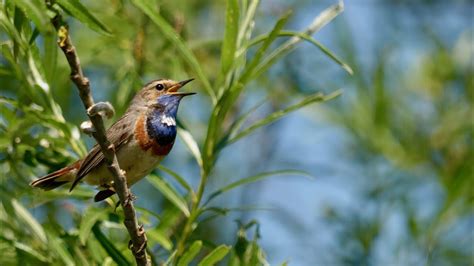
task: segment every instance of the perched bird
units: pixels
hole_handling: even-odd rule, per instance
[[[181,99],[185,96],[195,94],[190,92],[178,92],[178,90],[193,79],[178,82],[171,80],[159,79],[150,82],[143,87],[133,99],[125,114],[108,129],[106,133],[108,139],[115,147],[117,158],[121,169],[125,171],[128,186],[132,185],[152,171],[156,166],[170,151],[174,143],[177,131],[176,126],[176,119],[178,107]],[[82,180],[89,184],[98,186],[100,190],[94,197],[94,201],[101,201],[115,194],[112,176],[108,170],[102,153],[98,145],[95,145],[84,158],[77,161],[66,167],[51,173],[34,181],[29,185],[47,190],[53,189],[65,184],[72,182],[70,191]]]

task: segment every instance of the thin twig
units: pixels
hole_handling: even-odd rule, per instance
[[[120,168],[115,152],[114,145],[109,142],[106,136],[103,120],[100,114],[96,112],[90,112],[91,108],[95,104],[90,92],[90,84],[88,79],[84,76],[76,50],[72,43],[67,27],[62,22],[58,14],[52,21],[53,24],[58,32],[58,44],[65,55],[69,64],[71,71],[71,79],[78,89],[84,107],[88,110],[87,114],[95,129],[92,133],[98,144],[103,154],[108,169],[113,177],[115,190],[120,200],[124,213],[125,218],[124,223],[131,238],[131,243],[130,248],[136,260],[137,265],[151,265],[147,258],[146,249],[147,239],[143,227],[138,225],[136,214],[132,200],[132,196],[127,185],[124,173]]]

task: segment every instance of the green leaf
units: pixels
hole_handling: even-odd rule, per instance
[[[178,131],[178,134],[184,142],[189,150],[196,160],[201,169],[203,165],[202,158],[202,157],[197,143],[189,131],[181,127],[180,127]]]
[[[227,0],[226,17],[226,25],[222,47],[221,52],[221,72],[225,75],[229,70],[233,64],[237,45],[237,39],[239,28],[239,5],[237,0]]]
[[[252,79],[258,76],[267,70],[271,66],[280,58],[287,54],[295,48],[297,44],[303,40],[299,37],[293,37],[272,51],[272,53],[263,59],[253,72]],[[319,31],[323,27],[340,14],[344,9],[344,5],[343,1],[339,1],[338,4],[333,5],[326,9],[317,16],[313,21],[303,32],[303,33],[307,35],[311,35]]]
[[[181,210],[186,217],[189,217],[190,213],[185,199],[178,194],[178,192],[162,178],[156,175],[149,175],[147,178],[148,181],[163,194],[164,197],[166,198],[177,207]]]
[[[32,257],[44,263],[50,263],[50,260],[42,255],[33,248],[25,244],[17,242],[14,242],[14,247],[17,249],[22,251],[26,253]]]
[[[181,257],[177,265],[180,266],[185,266],[189,265],[196,255],[198,254],[202,247],[202,241],[198,240],[194,242],[193,242],[189,248]]]
[[[163,264],[163,266],[166,266],[173,265],[172,263],[174,260],[177,253],[177,250],[175,250],[175,251],[171,253],[171,254],[168,258]]]
[[[244,123],[250,116],[253,113],[267,101],[268,100],[262,100],[243,114],[237,119],[233,122],[228,131],[222,139],[218,144],[218,149],[222,149],[227,142],[228,140],[231,136],[235,136],[241,128]]]
[[[75,265],[74,261],[71,255],[68,251],[66,246],[64,242],[61,238],[57,237],[52,237],[50,242],[49,240],[49,250],[56,252],[57,254],[63,262],[62,265]]]
[[[247,128],[243,130],[234,136],[231,136],[230,140],[228,140],[226,144],[232,143],[250,134],[257,129],[261,127],[269,124],[277,120],[290,113],[310,104],[317,102],[322,102],[330,100],[342,94],[341,90],[338,90],[326,96],[320,93],[315,94],[307,97],[301,101],[284,109],[277,111],[262,119],[256,122]]]
[[[91,29],[98,33],[106,35],[110,35],[111,33],[109,29],[93,15],[89,11],[84,5],[82,5],[80,1],[76,0],[55,0],[60,6],[74,17],[83,23]]]
[[[256,175],[245,178],[239,180],[229,184],[215,191],[209,195],[206,201],[203,205],[207,205],[211,200],[225,192],[229,191],[243,185],[255,182],[263,179],[269,177],[277,175],[297,175],[310,176],[309,174],[303,171],[293,170],[277,170],[279,171],[275,171],[260,173]]]
[[[147,230],[146,234],[149,240],[157,242],[160,246],[169,251],[171,251],[173,246],[173,244],[169,238],[165,235],[165,233],[159,230]]]
[[[197,75],[199,80],[203,83],[205,89],[210,96],[213,103],[215,104],[217,100],[216,96],[208,79],[200,65],[198,61],[192,52],[186,45],[180,36],[176,33],[171,25],[157,12],[155,8],[150,1],[144,0],[132,0],[132,3],[149,17],[158,27],[163,33],[163,37],[168,39],[175,47],[182,56],[182,57],[190,66]]]
[[[159,221],[163,220],[161,215],[157,213],[144,208],[143,207],[135,206],[135,208],[136,210],[144,213],[145,214],[151,216],[149,217],[154,217]]]
[[[82,216],[81,223],[79,229],[79,238],[82,245],[85,245],[93,226],[97,223],[96,222],[105,218],[107,214],[103,209],[93,208],[95,207],[90,207],[84,212],[86,213]]]
[[[205,257],[203,259],[198,265],[199,266],[210,266],[214,265],[218,262],[222,260],[227,254],[230,250],[230,247],[225,245],[221,245],[217,247],[212,251]]]
[[[7,33],[9,37],[13,40],[16,45],[19,45],[20,50],[25,50],[29,47],[27,43],[20,35],[20,34],[10,19],[8,18],[3,10],[0,10],[0,25],[3,32]],[[15,74],[19,76],[21,72],[20,66],[16,65],[14,59],[16,56],[10,51],[10,47],[5,42],[1,44],[2,49],[2,53],[5,59],[12,64],[12,68],[15,70]]]
[[[156,228],[161,231],[171,234],[173,234],[175,229],[176,224],[180,223],[182,220],[182,214],[181,210],[174,205],[171,205],[163,210],[161,213],[161,217],[162,217],[157,227]]]
[[[340,59],[331,51],[325,46],[310,36],[306,34],[298,32],[290,31],[280,31],[277,36],[288,37],[296,37],[300,38],[309,42],[315,46],[319,49],[331,59],[341,66],[343,69],[351,75],[353,74],[353,71],[351,67]],[[260,35],[252,40],[248,45],[248,47],[250,47],[264,40],[269,36],[267,35]]]
[[[180,184],[182,186],[190,193],[194,192],[193,191],[191,187],[187,182],[185,179],[175,172],[170,169],[165,167],[161,165],[159,165],[158,168],[163,171],[170,175],[177,180]]]
[[[47,238],[42,226],[38,223],[34,217],[29,213],[27,209],[22,206],[16,199],[12,199],[11,202],[12,206],[14,209],[16,215],[19,220],[24,222],[28,227],[29,231],[30,229],[34,236],[35,235],[37,239],[44,243],[47,243]]]
[[[99,225],[99,223],[97,223],[92,227],[92,231],[95,237],[110,256],[118,265],[131,265],[124,256],[115,246],[101,231]]]
[[[57,45],[56,36],[52,35],[50,36],[44,36],[43,47],[44,45],[44,50],[43,63],[46,74],[46,78],[50,84],[55,84],[53,83],[56,77],[57,61],[58,48]]]
[[[245,9],[244,14],[245,12],[244,18],[239,30],[237,43],[240,45],[244,44],[250,37],[254,26],[254,19],[257,8],[260,2],[260,0],[252,0],[254,1],[250,1],[250,3],[246,9],[244,8]]]
[[[25,13],[25,16],[32,20],[38,29],[43,33],[52,33],[53,31],[49,18],[46,5],[44,1],[33,1],[21,0],[17,0],[13,2]]]
[[[263,44],[257,51],[250,62],[246,67],[243,74],[240,76],[239,81],[234,84],[229,90],[225,92],[219,100],[210,120],[209,125],[208,136],[206,137],[205,150],[205,159],[212,161],[209,155],[213,152],[214,145],[213,141],[217,138],[218,126],[225,117],[227,113],[234,104],[252,75],[254,69],[260,61],[262,57],[276,37],[281,28],[287,23],[291,12],[288,12],[279,19],[273,29],[268,38],[266,38]]]
[[[213,213],[209,215],[202,219],[200,219],[200,223],[201,225],[205,223],[213,220],[217,218],[222,218],[222,216],[227,216],[229,213],[234,212],[239,212],[260,211],[273,211],[277,210],[275,208],[258,206],[241,206],[232,208],[210,207],[206,207],[202,209],[201,210],[199,215],[203,214],[205,212],[209,212]]]
[[[275,39],[277,38],[280,31],[286,24],[290,18],[291,12],[287,12],[281,17],[279,19],[275,25],[272,30],[264,40],[260,48],[259,48],[246,68],[240,79],[241,84],[246,84],[250,79],[256,66],[260,63],[263,56]]]

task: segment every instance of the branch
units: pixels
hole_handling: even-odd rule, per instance
[[[125,174],[120,168],[115,152],[114,145],[109,142],[107,138],[102,117],[100,111],[109,111],[113,110],[110,105],[101,103],[95,104],[90,92],[90,84],[88,78],[84,76],[76,50],[73,45],[66,25],[60,24],[61,18],[58,14],[52,21],[52,22],[58,32],[58,44],[65,55],[69,64],[71,71],[70,78],[79,91],[80,97],[86,110],[94,129],[89,131],[96,140],[104,156],[107,167],[113,177],[115,190],[120,200],[124,212],[125,218],[124,223],[131,238],[129,246],[136,260],[137,265],[151,265],[147,259],[146,248],[147,240],[143,226],[139,226],[132,200],[132,195],[127,186]]]

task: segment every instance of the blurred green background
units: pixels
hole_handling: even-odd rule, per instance
[[[345,10],[313,36],[353,69],[353,76],[309,42],[303,42],[261,75],[252,78],[220,124],[224,131],[255,106],[259,106],[241,125],[245,128],[265,117],[320,92],[328,96],[342,88],[342,95],[318,104],[310,104],[216,152],[204,193],[206,197],[217,189],[240,179],[263,172],[294,169],[308,173],[312,179],[295,172],[283,172],[225,192],[209,204],[214,208],[197,220],[197,227],[186,243],[200,240],[205,245],[197,257],[203,257],[218,244],[228,244],[243,265],[281,264],[298,265],[474,265],[474,177],[473,108],[474,86],[473,1],[443,1],[363,0],[345,2]],[[40,19],[33,16],[21,19],[21,13],[34,14],[23,1],[2,1],[0,75],[0,172],[1,176],[0,241],[0,265],[77,264],[90,265],[119,263],[114,251],[105,247],[109,243],[129,261],[133,261],[127,249],[128,237],[121,222],[121,209],[113,210],[116,199],[103,204],[93,203],[94,188],[83,185],[70,195],[65,189],[47,192],[29,188],[28,183],[35,178],[66,165],[82,156],[95,142],[79,132],[78,126],[86,117],[76,89],[69,80],[69,71],[64,56],[55,44],[56,35],[34,29]],[[187,90],[199,93],[182,102],[178,117],[202,150],[214,104],[205,91],[206,85],[190,60],[160,26],[133,1],[103,1],[80,1],[110,33],[76,19],[64,12],[86,76],[90,78],[95,101],[111,101],[120,117],[133,95],[145,82],[158,78],[181,80],[191,77],[197,78]],[[187,201],[190,192],[166,170],[176,171],[196,192],[202,171],[181,135],[170,154],[152,176],[133,186],[140,222],[145,224],[149,241],[148,250],[156,264],[164,263],[173,253],[186,220],[175,203],[158,191],[152,180],[159,176]],[[223,38],[229,24],[226,20],[226,1],[151,1],[156,10],[194,55],[205,76],[214,85],[233,83],[231,78],[222,81]],[[278,19],[289,10],[293,12],[283,29],[299,31],[304,29],[324,10],[337,1],[269,0],[261,2],[256,11],[251,38],[269,32]],[[17,28],[28,47],[24,48],[13,39],[10,24]],[[243,58],[250,62],[258,53],[258,47],[246,49]],[[268,48],[270,53],[290,38],[282,36]],[[34,65],[36,60],[47,86],[40,84]],[[242,263],[244,251],[254,253],[255,259]],[[22,49],[31,49],[31,56],[22,56]],[[251,5],[252,1],[240,1],[239,6]]]

